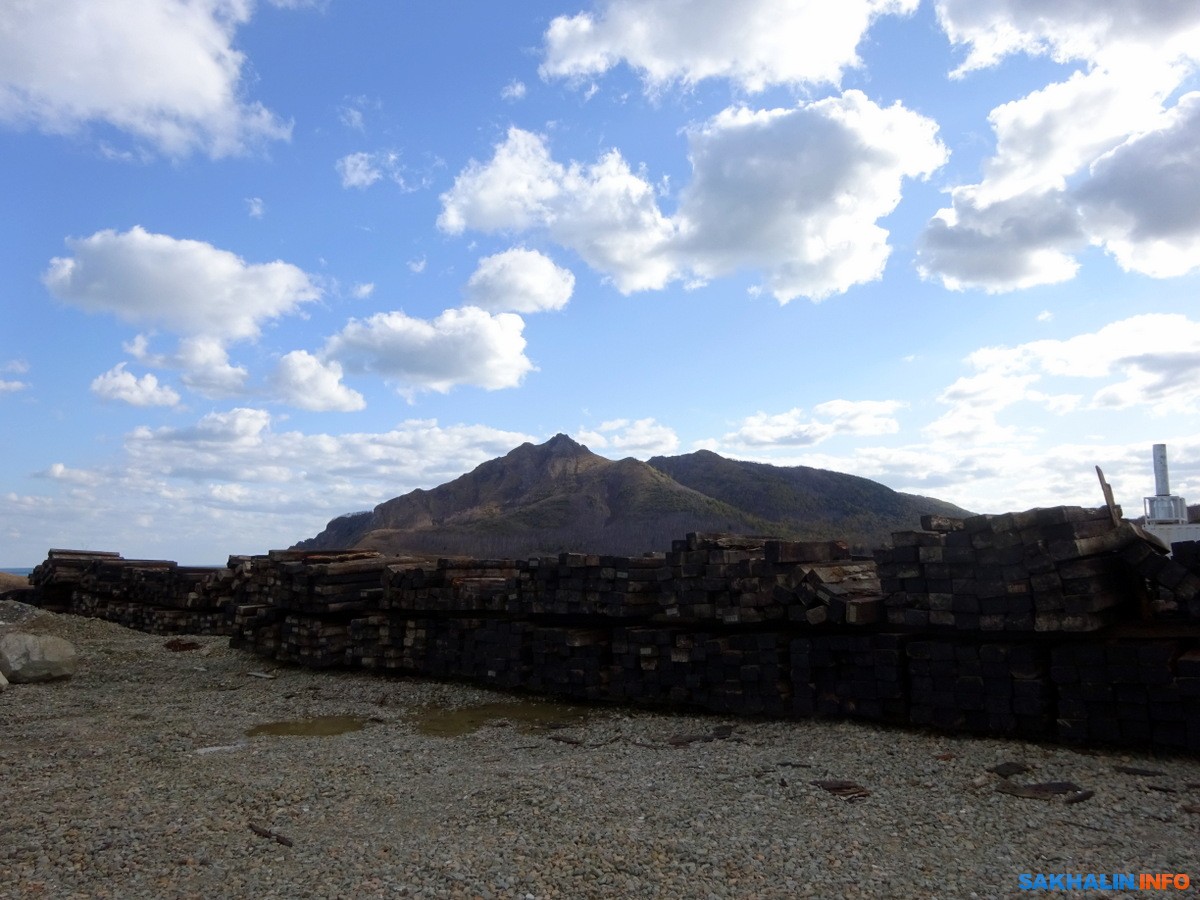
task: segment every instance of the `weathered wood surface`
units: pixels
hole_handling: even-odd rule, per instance
[[[1112,742],[1200,752],[1200,547],[1178,544],[1173,560],[1106,509],[1057,508],[958,520],[930,518],[923,531],[901,532],[872,559],[853,558],[842,541],[794,542],[754,536],[691,534],[664,553],[631,558],[572,553],[529,560],[387,558],[373,551],[282,551],[230,558],[220,569],[194,569],[163,560],[125,560],[116,553],[55,550],[33,574],[34,594],[43,605],[106,618],[152,632],[229,632],[232,644],[273,660],[315,667],[350,667],[463,679],[572,698],[778,716],[835,716],[1076,742]]]

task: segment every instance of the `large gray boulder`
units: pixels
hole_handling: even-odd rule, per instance
[[[75,649],[70,642],[58,637],[17,632],[10,632],[0,637],[0,672],[9,682],[18,683],[47,681],[71,676],[76,671],[77,657]]]

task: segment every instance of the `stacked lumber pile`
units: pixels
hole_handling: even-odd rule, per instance
[[[424,664],[426,641],[426,629],[420,621],[389,615],[373,614],[365,617],[356,617],[350,621],[350,645],[347,655],[347,664],[392,672],[407,671],[419,671],[417,667]]]
[[[237,605],[258,604],[270,605],[272,596],[271,589],[274,584],[274,577],[271,571],[270,558],[265,555],[232,555],[228,558],[226,569],[230,574],[222,577],[223,588],[230,594],[232,602]]]
[[[798,542],[746,536],[694,533],[674,543],[665,561],[670,570],[670,581],[664,584],[662,620],[732,625],[787,621],[817,625],[827,622],[865,624],[879,617],[882,601],[874,564],[869,561],[853,561],[844,541]]]
[[[661,610],[664,584],[671,578],[671,572],[663,553],[634,558],[573,553],[563,553],[556,559],[552,557],[528,561],[531,580],[522,595],[521,612],[528,615],[584,618],[598,616],[610,619],[631,619],[648,618]]]
[[[40,605],[46,609],[105,619],[121,625],[156,634],[229,634],[227,612],[207,587],[216,569],[209,567],[187,567],[168,560],[124,559],[119,553],[63,550],[51,550],[48,558],[31,573],[31,582],[37,590]]]
[[[220,590],[230,598],[227,605],[231,622],[231,648],[248,649],[272,659],[280,649],[283,614],[283,609],[275,601],[275,587],[279,580],[277,568],[278,558],[270,555],[231,555],[228,559],[226,569],[228,576],[222,575]]]
[[[1037,643],[978,642],[958,640],[913,640],[905,648],[909,670],[910,723],[946,729],[1034,737],[1048,737],[1054,735],[1055,721],[1054,689],[1050,679],[1048,654],[1045,647]]]
[[[393,638],[394,627],[392,617],[381,614],[373,613],[368,615],[353,617],[348,624],[349,636],[346,654],[346,664],[353,668],[384,670],[397,668],[394,656],[389,657],[384,648],[402,643]]]
[[[228,569],[233,573],[226,588],[231,596],[231,645],[282,661],[323,668],[347,665],[357,659],[360,666],[364,657],[361,646],[356,648],[351,639],[351,616],[376,610],[383,595],[382,577],[389,560],[374,550],[288,551],[274,550],[264,556],[230,557]]]
[[[265,603],[245,604],[235,604],[232,608],[230,631],[230,648],[248,650],[264,657],[273,658],[279,653],[282,639],[283,610]]]
[[[888,623],[915,631],[946,628],[970,632],[1091,632],[1103,629],[1120,619],[1122,605],[1128,608],[1134,585],[1118,552],[1132,544],[1144,543],[1127,521],[1115,521],[1107,508],[1056,507],[994,516],[974,516],[961,521],[941,519],[927,523],[953,529],[944,531],[899,532],[893,535],[893,547],[875,552]]]
[[[210,567],[181,566],[172,562],[165,566],[153,561],[147,565],[139,565],[132,561],[125,561],[122,570],[125,593],[129,600],[147,606],[157,605],[182,610],[220,610],[224,598],[221,594],[213,591],[212,586],[217,576],[226,570]]]
[[[324,668],[346,665],[350,628],[349,622],[333,621],[311,616],[290,614],[283,617],[279,633],[279,644],[273,655],[279,661],[292,662],[315,668]]]
[[[37,590],[37,600],[40,607],[53,612],[71,612],[72,595],[91,565],[98,560],[118,560],[122,558],[119,553],[106,551],[85,551],[62,549],[51,549],[46,560],[33,569],[29,577],[30,584]]]
[[[1181,621],[1200,622],[1200,542],[1192,541],[1172,543],[1169,558],[1147,541],[1138,541],[1125,546],[1120,553],[1121,559],[1144,580],[1146,591],[1146,617],[1166,621]]]
[[[169,572],[176,564],[170,560],[134,559],[96,559],[83,573],[72,594],[72,611],[80,615],[100,618],[137,628],[137,612],[141,604],[130,599],[131,589],[134,583],[133,568],[140,570],[142,580],[150,580],[162,584],[167,581]],[[166,602],[159,602],[156,606],[163,606]]]
[[[151,560],[122,560],[119,565],[120,581],[113,593],[122,600],[107,600],[105,617],[122,625],[157,634],[229,634],[227,611],[221,596],[210,591],[209,586],[214,574],[222,570],[211,567],[180,566],[171,561]],[[99,576],[118,565],[113,563],[101,563],[94,567],[94,574]],[[89,582],[93,573],[89,573],[81,586],[81,591],[90,589]],[[94,589],[94,596],[103,596],[104,592]]]
[[[375,613],[348,620],[348,642],[344,665],[355,667],[485,681],[505,687],[520,687],[527,664],[527,623],[469,617],[425,616],[416,618],[392,614]]]
[[[463,647],[463,656],[457,675],[504,688],[515,689],[529,685],[533,666],[533,635],[536,626],[526,621],[495,618],[477,620],[475,628],[468,634]]]
[[[905,680],[906,670],[905,635],[881,633],[875,634],[823,635],[793,639],[790,646],[791,681],[793,693],[792,714],[799,716],[854,717],[898,723],[908,723],[908,695]]]
[[[685,622],[722,622],[728,624],[774,620],[786,617],[786,606],[792,594],[782,581],[780,593],[776,594],[774,572],[768,573],[765,561],[765,546],[769,539],[749,536],[691,533],[682,541],[674,541],[665,561],[672,575],[671,588],[664,598],[663,618]]]
[[[1058,695],[1058,739],[1066,743],[1087,744],[1095,743],[1158,746],[1177,750],[1200,751],[1200,648],[1193,643],[1174,640],[1116,640],[1097,643],[1072,643],[1053,648],[1050,673]]]
[[[659,705],[668,704],[685,708],[700,708],[704,707],[705,669],[708,634],[658,627],[634,626],[615,629],[612,640],[612,675],[610,687],[613,699],[632,704]]]
[[[412,612],[444,613],[517,612],[518,601],[528,578],[528,565],[507,559],[450,559],[442,558],[433,566],[389,559],[383,567],[378,609]]]
[[[207,569],[208,574],[195,582],[195,593],[203,595],[203,599],[198,597],[196,602],[211,609],[225,609],[226,619],[231,619],[235,592],[235,571],[230,565],[221,568]]]
[[[885,615],[880,582],[875,564],[870,561],[848,561],[807,565],[797,568],[803,573],[794,589],[794,599],[788,608],[788,620],[815,626],[827,623],[837,625],[870,625],[882,620]]]
[[[154,632],[229,628],[232,644],[273,660],[321,668],[350,667],[470,680],[576,699],[779,716],[834,716],[1078,742],[1124,742],[1200,752],[1200,547],[1179,545],[1173,558],[1107,509],[1058,508],[959,520],[927,516],[922,531],[902,532],[872,560],[855,559],[842,541],[798,542],[732,535],[690,534],[667,553],[630,558],[570,553],[528,560],[388,558],[371,551],[278,551],[256,556],[231,556],[224,569],[198,570],[163,560],[125,560],[118,554],[55,550],[30,579],[42,605],[99,616]]]
[[[343,665],[348,647],[347,614],[372,609],[384,592],[380,586],[385,560],[375,551],[308,551],[274,550],[259,556],[232,556],[211,590],[226,601],[230,623],[230,646],[249,649],[261,655],[317,666]]]
[[[599,700],[608,698],[611,664],[611,630],[607,628],[557,627],[533,627],[530,634],[530,666],[524,686],[533,691],[582,700]]]
[[[784,715],[790,711],[792,689],[788,671],[788,636],[778,632],[745,632],[729,634],[648,627],[619,628],[612,638],[612,677],[609,696],[621,702],[649,705],[669,705],[721,712]]]
[[[414,670],[436,677],[453,678],[471,677],[477,674],[474,664],[479,652],[478,636],[486,620],[472,617],[459,617],[445,618],[439,617],[425,621],[426,637],[425,656],[423,660],[415,660]]]
[[[792,689],[789,674],[787,635],[779,632],[757,632],[714,636],[705,642],[706,659],[704,668],[706,685],[705,708],[715,712],[758,715],[785,715],[791,708]]]
[[[377,608],[383,594],[382,577],[385,566],[384,558],[376,551],[339,554],[323,554],[315,558],[292,559],[280,564],[280,583],[276,595],[276,604],[287,610],[323,616],[360,612]]]

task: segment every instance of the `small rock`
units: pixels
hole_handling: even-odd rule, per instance
[[[13,683],[37,682],[69,677],[76,671],[77,657],[74,646],[64,639],[46,635],[37,635],[21,632],[11,632],[0,637],[0,673]]]
[[[3,692],[7,687],[9,683],[7,679],[3,673],[0,673],[0,692]]]

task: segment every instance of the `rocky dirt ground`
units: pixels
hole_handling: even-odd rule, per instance
[[[0,695],[0,897],[215,898],[458,897],[580,898],[1019,897],[1021,873],[1185,873],[1200,885],[1200,759],[1078,749],[823,721],[773,722],[560,705],[458,685],[413,679],[284,668],[228,648],[226,638],[167,638],[137,633],[104,622],[42,613],[18,603],[0,602],[0,631],[16,628],[59,635],[77,644],[80,671],[67,682],[11,686]],[[1003,762],[1028,767],[1005,778],[991,770]],[[1029,785],[1071,781],[1057,793]]]

